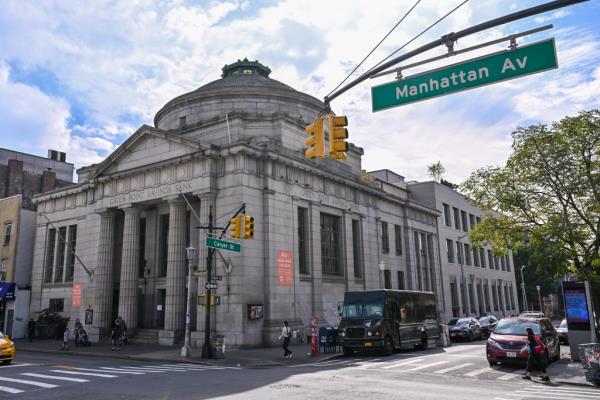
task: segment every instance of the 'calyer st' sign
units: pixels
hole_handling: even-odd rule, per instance
[[[557,63],[554,39],[549,39],[512,50],[508,50],[444,67],[439,69],[412,76],[401,80],[384,84],[372,88],[372,106],[373,112],[402,105],[490,84],[552,69],[557,68]]]

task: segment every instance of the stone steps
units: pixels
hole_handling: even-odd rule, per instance
[[[159,329],[136,329],[135,335],[127,339],[133,343],[144,343],[157,344],[159,337]]]

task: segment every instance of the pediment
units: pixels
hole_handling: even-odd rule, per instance
[[[193,139],[190,139],[145,125],[144,125],[131,136],[101,163],[97,167],[94,177],[104,176],[145,167],[164,162],[172,159],[174,160],[184,156],[206,151],[210,148]]]

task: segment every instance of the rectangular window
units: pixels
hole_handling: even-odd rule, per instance
[[[475,304],[475,300],[473,284],[471,283],[470,282],[468,286],[469,294],[470,310],[471,314],[475,314],[476,312]]]
[[[494,261],[495,269],[498,270],[500,269],[500,263],[499,258],[498,256],[494,256]]]
[[[504,257],[506,257],[506,267],[508,272],[511,272],[510,257],[508,254]]]
[[[484,249],[480,249],[479,251],[480,255],[481,266],[482,268],[486,268],[485,250]]]
[[[504,298],[507,310],[508,309],[510,309],[509,295],[508,292],[508,286],[505,285],[504,288]]]
[[[63,281],[63,274],[65,262],[66,238],[66,231],[67,227],[59,227],[58,232],[58,238],[57,257],[56,264],[54,272],[54,282],[58,283]]]
[[[448,239],[446,239],[446,245],[448,262],[450,263],[454,263],[454,245],[452,240]]]
[[[54,260],[56,240],[56,229],[52,229],[48,230],[48,234],[46,248],[45,270],[44,279],[44,283],[51,283],[53,280],[53,274]]]
[[[402,233],[401,226],[398,225],[394,225],[395,231],[395,239],[396,255],[402,255]]]
[[[504,255],[500,256],[500,258],[501,270],[504,271],[506,270],[505,259]]]
[[[512,285],[509,289],[509,291],[511,307],[512,310],[516,310],[515,307],[514,299],[514,295]]]
[[[498,300],[496,288],[495,284],[492,284],[491,286],[493,301],[494,306],[494,310],[499,311],[498,304]]]
[[[363,276],[362,268],[361,251],[362,245],[361,247],[360,232],[360,225],[359,220],[352,220],[353,250],[354,272],[354,278],[362,278]]]
[[[465,262],[467,266],[471,266],[472,265],[471,256],[471,250],[470,245],[465,243],[464,246]]]
[[[0,281],[6,281],[7,269],[8,261],[5,257],[4,259],[0,260]]]
[[[473,214],[469,214],[469,221],[470,229],[473,229],[476,224],[476,220],[474,215]]]
[[[49,300],[49,312],[54,313],[63,312],[64,310],[64,299],[62,298],[55,298]]]
[[[455,228],[460,230],[461,229],[460,218],[460,213],[458,208],[454,207],[453,208],[453,212]]]
[[[403,271],[399,271],[397,272],[398,282],[398,289],[400,290],[404,290],[405,288],[404,273]]]
[[[472,250],[473,256],[473,263],[475,267],[480,267],[479,258],[479,250],[475,249]]]
[[[481,218],[477,216],[476,219],[476,224],[479,224],[481,220]]]
[[[497,287],[499,303],[500,307],[499,309],[504,310],[505,310],[502,294],[502,290],[501,285],[498,285]]]
[[[467,298],[466,289],[464,283],[462,283],[460,284],[462,303],[462,309],[465,314],[469,313],[468,312],[467,302]]]
[[[419,232],[414,232],[415,257],[416,258],[417,286],[417,290],[422,290],[422,248],[421,237]]]
[[[488,261],[489,269],[494,269],[494,258],[492,254],[491,250],[487,250],[488,257]]]
[[[146,218],[141,218],[139,221],[140,237],[139,241],[138,270],[138,278],[144,278],[146,263],[145,255],[146,247]]]
[[[343,274],[339,257],[341,244],[340,240],[338,227],[339,223],[339,217],[332,215],[321,213],[320,217],[321,229],[321,254],[323,274],[326,275],[335,275],[342,276]]]
[[[484,296],[486,311],[489,312],[491,311],[491,306],[489,298],[489,290],[488,285],[486,282],[484,285],[483,291],[484,289]]]
[[[299,273],[302,274],[309,274],[308,257],[308,233],[307,229],[308,225],[308,209],[303,207],[298,207],[298,251]]]
[[[388,230],[388,226],[387,222],[385,222],[381,221],[382,237],[382,252],[385,253],[389,253],[389,241]]]
[[[12,228],[12,223],[6,223],[4,227],[4,234],[3,245],[6,246],[10,243]]]
[[[456,242],[457,250],[457,259],[459,264],[464,264],[463,251],[463,247],[461,243],[460,242]]]
[[[449,205],[444,203],[443,206],[444,221],[446,226],[450,227],[452,226],[452,222],[451,219],[452,219],[450,211],[450,207]]]
[[[385,271],[384,269],[384,288],[387,289],[392,289],[391,282],[391,271],[386,269]]]
[[[169,224],[170,220],[169,218],[169,214],[164,214],[159,216],[159,266],[158,264],[159,277],[165,277],[167,274],[168,252],[168,240]]]
[[[462,230],[466,232],[468,231],[467,213],[466,212],[461,210],[461,218]]]
[[[67,262],[65,276],[65,282],[72,282],[74,275],[74,271],[76,256],[75,258],[76,252],[77,230],[77,225],[70,225],[68,231],[69,233],[67,249]]]
[[[458,298],[457,286],[456,282],[451,282],[450,285],[450,289],[452,308],[452,313],[453,317],[458,317],[460,314],[460,308]]]

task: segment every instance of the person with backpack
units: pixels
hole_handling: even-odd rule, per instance
[[[288,321],[284,321],[284,326],[281,334],[278,339],[281,340],[283,337],[283,342],[282,346],[284,350],[284,354],[283,357],[284,359],[293,357],[292,356],[292,352],[288,348],[291,338],[291,329],[288,325]]]
[[[532,328],[526,328],[527,340],[527,348],[529,353],[526,370],[526,374],[522,377],[531,381],[531,372],[538,369],[542,373],[541,380],[546,382],[550,380],[550,379],[546,371],[545,346],[540,337],[535,335]]]

